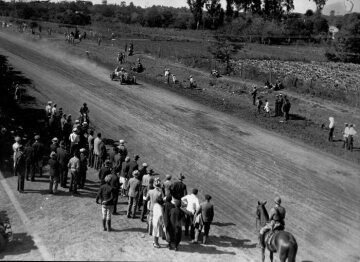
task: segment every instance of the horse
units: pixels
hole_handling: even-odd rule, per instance
[[[270,253],[270,261],[273,262],[273,253],[278,251],[279,255],[280,262],[296,262],[296,257],[298,246],[296,240],[292,234],[288,232],[284,231],[275,231],[273,237],[268,238],[267,236],[272,232],[268,231],[265,235],[265,244]],[[262,203],[258,201],[258,205],[256,211],[256,227],[259,220],[262,228],[269,221],[269,216],[265,206],[267,202],[262,202]],[[266,261],[265,260],[265,248],[262,248],[262,262]]]

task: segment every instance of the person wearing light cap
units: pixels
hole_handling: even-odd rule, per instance
[[[94,166],[96,170],[99,170],[101,167],[100,150],[99,146],[102,140],[101,137],[102,136],[101,133],[97,133],[97,137],[94,140]]]
[[[113,189],[110,184],[111,180],[111,176],[109,173],[104,179],[105,183],[101,185],[96,197],[96,203],[102,205],[102,218],[103,230],[106,231],[106,229],[109,233],[112,229],[111,226],[111,215],[113,212]],[[100,201],[101,203],[98,202]]]
[[[172,176],[168,174],[166,175],[166,179],[163,184],[163,187],[162,187],[164,195],[167,197],[167,196],[171,196],[171,192],[172,182],[171,180]]]
[[[52,194],[56,194],[57,191],[60,174],[60,165],[57,159],[57,156],[55,152],[53,150],[50,155],[50,158],[48,162],[49,166],[49,193]]]
[[[285,219],[286,212],[285,208],[281,205],[281,199],[278,195],[274,200],[275,205],[274,207],[270,209],[269,216],[269,222],[264,226],[260,229],[259,238],[259,245],[261,248],[265,248],[265,241],[264,237],[266,232],[270,230],[276,230],[274,229],[280,230],[284,230],[285,228],[285,223],[284,219]]]
[[[138,180],[139,175],[139,171],[137,170],[136,170],[132,172],[133,177],[129,179],[129,183],[128,183],[127,187],[129,198],[127,213],[127,218],[133,217],[132,218],[134,219],[136,215],[138,200],[140,194],[141,188],[141,183],[139,179]]]
[[[79,169],[79,188],[82,189],[84,188],[86,180],[87,166],[88,165],[87,160],[86,152],[85,148],[81,148],[80,151],[79,164],[80,162]]]
[[[49,119],[50,118],[52,111],[52,101],[48,101],[48,102],[45,108],[46,115]]]
[[[204,228],[203,244],[206,244],[208,239],[210,228],[210,226],[213,220],[214,216],[214,207],[212,203],[209,201],[213,198],[210,195],[206,194],[205,197],[205,202],[201,203],[198,210],[196,211],[195,218],[196,216],[195,223],[195,227],[197,230],[195,233],[195,238],[194,242],[197,242],[200,234],[203,228]]]
[[[345,123],[345,127],[343,133],[343,145],[342,147],[347,149],[348,147],[348,143],[349,131],[349,127],[348,123]]]
[[[24,153],[24,149],[23,145],[19,145],[17,152],[16,151],[15,162],[14,171],[18,178],[17,191],[18,189],[19,193],[23,193],[24,189],[25,179],[26,161],[26,157]]]
[[[80,136],[79,136],[77,128],[73,128],[73,132],[71,133],[69,137],[70,145],[70,155],[73,155],[75,151],[76,149],[77,151],[80,140]]]
[[[79,154],[77,150],[74,153],[74,155],[70,160],[68,164],[68,167],[70,171],[71,175],[70,181],[69,192],[71,192],[74,194],[79,194],[77,190],[77,186],[79,177],[79,169],[80,167]]]
[[[44,145],[40,140],[40,135],[35,135],[34,140],[35,138],[35,141],[32,146],[34,150],[34,176],[37,169],[38,173],[39,171],[39,176],[42,177],[43,170],[43,158],[45,150],[45,146]],[[33,182],[36,179],[32,179]]]
[[[111,174],[111,162],[108,160],[107,159],[104,163],[103,167],[101,167],[99,172],[98,177],[100,181],[100,183],[101,185],[105,183],[105,178],[106,176]]]
[[[128,151],[125,145],[125,141],[124,140],[120,140],[119,143],[119,147],[118,145],[119,151],[119,153],[121,157],[121,163],[125,161],[125,159],[128,155]],[[121,167],[120,165],[120,169],[121,171]]]

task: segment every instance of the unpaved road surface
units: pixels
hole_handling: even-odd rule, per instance
[[[216,210],[215,223],[211,230],[211,246],[204,248],[185,245],[185,251],[176,253],[163,249],[153,249],[148,236],[142,237],[140,229],[146,227],[138,220],[129,222],[124,216],[113,217],[114,225],[119,231],[112,234],[97,233],[100,228],[100,211],[91,198],[51,197],[47,205],[57,205],[57,212],[36,217],[36,208],[27,211],[45,244],[56,259],[114,259],[201,261],[259,261],[261,251],[253,246],[257,239],[255,228],[255,210],[258,200],[267,200],[269,209],[275,195],[280,195],[287,210],[286,228],[295,235],[299,245],[298,261],[360,261],[360,171],[359,166],[320,152],[313,148],[293,142],[251,125],[241,120],[216,111],[170,92],[144,83],[136,86],[119,86],[118,82],[111,82],[107,71],[83,60],[50,50],[44,45],[29,42],[0,32],[0,52],[8,57],[10,63],[34,82],[28,92],[44,105],[47,100],[53,100],[68,113],[76,116],[82,102],[88,102],[92,122],[107,138],[126,139],[131,153],[139,153],[142,161],[146,162],[162,175],[171,174],[175,177],[180,172],[185,173],[187,188],[199,187],[201,199],[207,193],[212,195]],[[37,193],[30,196],[16,195],[28,201],[43,201],[44,196]],[[107,246],[107,241],[117,241],[119,250]],[[91,218],[90,223],[81,223],[81,217]],[[80,233],[85,236],[78,242]],[[104,256],[100,250],[107,250]],[[17,259],[14,253],[11,259]],[[58,223],[58,228],[52,226]],[[10,183],[16,184],[9,178]]]

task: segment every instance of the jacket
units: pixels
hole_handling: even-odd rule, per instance
[[[211,223],[213,221],[214,213],[214,208],[212,203],[206,201],[206,202],[201,203],[200,206],[199,211],[198,209],[197,214],[199,214],[201,213],[203,221],[203,222],[207,223]]]
[[[170,202],[165,202],[164,207],[164,214],[163,218],[165,227],[168,228],[170,225],[170,213],[173,208],[175,208],[175,205]]]
[[[170,210],[170,220],[172,228],[174,229],[178,227],[182,227],[182,222],[184,219],[185,215],[184,213],[180,208],[176,207]]]
[[[129,180],[128,186],[129,194],[128,192],[129,197],[139,197],[140,192],[141,188],[141,184],[140,180],[134,177]]]
[[[125,178],[129,178],[129,169],[130,167],[129,162],[123,162],[122,165],[121,173],[120,176]]]
[[[48,162],[50,168],[49,171],[49,175],[51,176],[58,177],[60,175],[60,171],[59,170],[60,166],[59,162],[55,159],[50,158]]]
[[[23,174],[25,172],[26,166],[26,157],[24,153],[19,151],[15,153],[15,173],[18,173]]]
[[[137,161],[133,160],[132,159],[129,163],[129,175],[131,176],[133,172],[133,171],[138,170],[138,165]]]
[[[109,167],[103,166],[100,170],[98,176],[98,177],[101,182],[101,184],[105,184],[105,177],[110,174],[111,174],[111,169]]]
[[[120,188],[120,182],[118,177],[113,173],[112,172],[111,177],[110,184],[113,189],[114,194],[115,193],[118,193]]]
[[[57,149],[57,159],[60,165],[62,166],[66,166],[68,163],[70,154],[69,156],[69,154],[64,148],[60,147],[58,148]]]
[[[38,160],[36,161],[42,160],[44,153],[44,146],[41,142],[37,141],[32,145],[32,146],[34,150],[34,156],[35,160]]]
[[[101,204],[106,205],[113,205],[113,189],[110,184],[104,183],[106,184],[101,185],[99,190],[97,194],[96,201],[96,203],[99,203],[99,199],[101,202]]]
[[[187,189],[185,184],[180,181],[176,181],[171,187],[171,193],[174,198],[178,200],[179,200],[186,195],[187,195]]]

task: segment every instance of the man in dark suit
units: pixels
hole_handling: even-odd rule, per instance
[[[114,208],[112,214],[115,215],[117,214],[117,208],[119,192],[120,188],[120,184],[119,179],[115,172],[115,169],[113,169],[111,175],[111,177],[110,184],[113,189],[113,200]]]
[[[98,177],[100,181],[101,186],[102,185],[105,184],[105,178],[106,176],[111,174],[111,165],[110,160],[106,160],[103,167],[102,166],[99,172]]]
[[[26,157],[24,153],[24,149],[23,145],[19,145],[18,150],[15,155],[15,165],[14,169],[15,173],[18,177],[18,181],[17,190],[21,193],[23,193],[24,189],[25,176],[26,164]]]
[[[174,242],[173,235],[173,233],[170,221],[170,213],[173,208],[175,208],[175,204],[171,203],[172,198],[171,195],[167,195],[166,198],[164,205],[164,216],[163,214],[164,225],[166,229],[166,241],[168,242],[170,251],[172,248],[171,243]]]
[[[35,141],[32,146],[33,146],[34,152],[34,167],[38,170],[40,177],[42,177],[43,167],[43,159],[45,148],[43,143],[41,142],[40,141],[40,135],[37,135],[34,137]],[[34,181],[33,177],[32,180],[33,181]]]
[[[138,163],[137,162],[140,157],[138,155],[134,155],[134,159],[130,161],[129,168],[129,174],[133,174],[134,171],[139,169]]]
[[[178,181],[177,181],[172,184],[171,189],[170,191],[173,198],[177,200],[182,200],[180,199],[186,195],[187,195],[187,188],[183,181],[185,178],[185,176],[180,173],[179,178],[178,176]]]
[[[57,152],[57,159],[59,163],[60,177],[60,183],[61,187],[66,188],[67,180],[68,168],[68,164],[70,157],[69,153],[67,152],[65,142],[63,141],[60,142],[60,146],[61,147],[57,148],[56,154]]]
[[[28,182],[30,175],[32,180],[34,179],[34,165],[33,167],[34,159],[34,150],[32,146],[30,141],[28,141],[25,148],[24,152],[26,157],[26,168],[25,175]]]
[[[132,173],[133,177],[133,178],[130,179],[127,187],[129,194],[128,192],[129,198],[127,214],[127,218],[131,218],[129,217],[135,218],[137,209],[138,199],[140,194],[141,188],[141,183],[139,179],[138,180],[139,175],[139,171],[137,170],[136,170]]]
[[[170,214],[170,222],[173,236],[175,247],[175,251],[177,251],[180,243],[181,242],[182,232],[182,222],[185,218],[185,214],[184,213],[181,209],[181,201],[177,200],[175,200],[175,208],[171,209]]]
[[[206,193],[205,198],[206,201],[200,204],[200,208],[197,211],[195,216],[196,218],[199,214],[200,215],[202,220],[199,224],[198,230],[195,235],[195,240],[197,243],[199,235],[202,230],[203,226],[204,228],[203,244],[206,244],[208,239],[209,232],[211,223],[212,223],[214,215],[214,209],[213,205],[210,201],[212,197]]]

